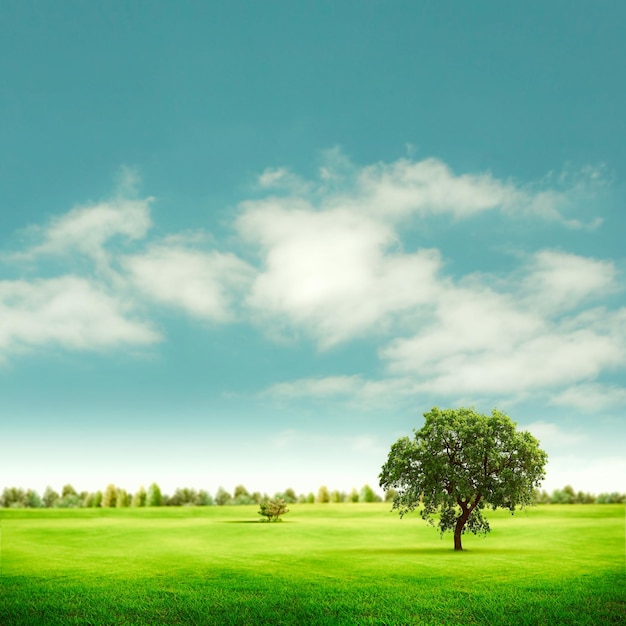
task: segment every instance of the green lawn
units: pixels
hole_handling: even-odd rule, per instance
[[[401,519],[384,504],[294,505],[282,524],[257,523],[256,507],[164,508],[158,509],[0,510],[0,625],[27,624],[321,624],[609,624],[626,622],[624,507],[620,505],[541,506],[512,516],[502,511],[488,515],[493,531],[487,538],[464,536],[465,552],[454,552],[450,535],[441,540],[438,533],[414,515]]]

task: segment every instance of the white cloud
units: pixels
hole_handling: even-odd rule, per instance
[[[524,425],[520,425],[521,430],[527,430],[540,441],[541,447],[549,451],[556,449],[568,448],[574,445],[584,443],[587,437],[579,431],[573,432],[567,431],[556,424],[539,421]]]
[[[293,381],[278,383],[269,388],[265,393],[278,397],[316,397],[321,398],[334,397],[346,394],[354,394],[363,387],[363,379],[359,376],[330,376],[332,377],[311,378],[301,379]]]
[[[84,279],[74,276],[64,276],[52,279],[30,281],[0,281],[0,355],[51,344],[71,349],[86,350],[99,350],[126,344],[150,344],[160,340],[160,335],[148,325],[132,320],[122,302]]]
[[[136,240],[144,237],[151,225],[149,206],[152,199],[131,200],[121,198],[88,206],[76,208],[59,217],[53,218],[45,228],[30,228],[31,232],[42,241],[17,257],[34,258],[40,255],[65,255],[78,252],[92,258],[103,267],[108,263],[109,256],[104,249],[105,243],[114,237],[120,236],[130,240]]]
[[[613,262],[594,259],[552,250],[544,250],[535,254],[528,268],[529,274],[523,279],[522,292],[530,299],[529,306],[555,311],[570,310],[585,300],[615,291],[618,287],[616,282],[617,272]]]
[[[572,407],[590,412],[595,412],[614,407],[622,406],[626,405],[626,389],[622,387],[597,383],[588,383],[569,387],[554,396],[551,400],[551,404]]]
[[[285,168],[267,168],[258,178],[258,183],[261,188],[277,188],[290,189],[295,191],[304,192],[308,189],[308,185],[301,179]]]
[[[434,393],[459,394],[509,394],[573,384],[593,380],[606,370],[623,366],[626,362],[626,326],[624,309],[613,312],[595,308],[575,312],[580,305],[618,290],[617,273],[613,263],[549,250],[537,252],[528,263],[505,279],[494,280],[488,275],[475,275],[456,284],[451,281],[441,282],[432,322],[423,324],[412,337],[397,338],[379,352],[393,374],[414,375],[420,380],[420,388]],[[498,292],[491,285],[501,286]]]
[[[392,377],[373,380],[364,378],[358,375],[350,376],[335,376],[312,378],[303,378],[285,382],[276,383],[263,392],[263,395],[279,399],[313,398],[322,401],[343,402],[350,406],[362,409],[380,408],[398,400],[416,393],[416,383],[409,378]]]
[[[354,200],[344,198],[338,199],[342,203],[351,204],[355,200],[359,207],[375,214],[397,217],[415,213],[423,216],[444,213],[450,214],[457,218],[468,217],[477,213],[497,208],[508,208],[519,202],[523,195],[512,183],[497,180],[490,173],[455,175],[445,163],[432,157],[418,162],[402,159],[390,164],[380,163],[363,168],[358,175],[357,184],[358,194]]]
[[[258,178],[259,190],[283,190],[285,197],[271,196],[242,203],[234,226],[251,264],[229,252],[207,251],[205,235],[169,236],[132,251],[120,247],[146,238],[150,225],[150,198],[139,200],[122,197],[134,194],[138,176],[130,170],[123,171],[119,195],[112,200],[74,209],[37,230],[38,242],[20,256],[36,262],[43,255],[82,255],[94,261],[100,282],[93,282],[93,268],[86,268],[82,278],[75,276],[89,306],[96,294],[103,299],[103,313],[116,320],[110,333],[134,341],[150,327],[130,320],[131,310],[150,311],[145,303],[167,305],[202,319],[227,322],[245,315],[273,336],[299,334],[313,339],[322,350],[356,338],[387,338],[379,353],[388,373],[380,380],[341,376],[283,382],[271,387],[271,395],[381,399],[423,393],[464,397],[520,393],[590,384],[608,369],[623,367],[626,362],[626,311],[583,308],[618,289],[619,282],[615,263],[552,250],[539,251],[508,276],[471,275],[456,281],[445,275],[445,266],[438,249],[403,250],[403,224],[437,214],[463,220],[489,210],[554,220],[573,226],[573,218],[567,215],[574,190],[586,196],[602,176],[596,171],[526,186],[485,173],[455,174],[442,160],[402,160],[356,168],[337,150],[328,151],[318,182],[304,181],[284,168],[268,169]],[[57,286],[68,277],[23,283],[39,293],[44,287],[76,292],[76,285]],[[16,320],[4,333],[6,345],[25,343]],[[76,304],[77,336],[97,336],[94,331],[80,333],[89,316]],[[573,390],[555,396],[555,402],[577,401]],[[80,338],[71,339],[68,321],[64,345],[80,345]],[[24,305],[3,304],[9,313]]]
[[[455,175],[445,163],[433,158],[416,161],[405,159],[358,168],[349,163],[338,150],[329,151],[318,182],[305,183],[283,168],[267,170],[258,178],[262,186],[286,186],[290,195],[243,202],[235,227],[244,241],[260,251],[263,268],[254,282],[247,303],[265,324],[278,329],[301,331],[315,338],[322,349],[363,334],[385,330],[391,321],[446,296],[447,288],[440,276],[442,263],[438,251],[422,249],[409,254],[402,252],[400,230],[403,220],[446,214],[455,218],[467,218],[490,209],[569,223],[565,213],[575,201],[572,194],[599,184],[597,170],[557,180],[522,186],[510,180],[503,181],[488,173]],[[525,297],[534,299],[533,306],[569,308],[573,297],[579,302],[589,296],[608,291],[615,280],[613,264],[547,250],[533,258],[531,275],[526,270]],[[506,323],[513,318],[525,324],[543,323],[527,315],[517,315],[510,305]]]
[[[224,322],[233,318],[233,301],[234,293],[241,290],[248,285],[252,276],[253,269],[233,254],[214,251],[208,252],[196,250],[179,245],[157,245],[150,246],[147,252],[124,258],[122,264],[129,274],[130,280],[145,294],[156,301],[179,308],[194,316]]]
[[[597,217],[587,223],[569,216],[570,211],[579,206],[581,198],[587,200],[605,186],[604,172],[597,168],[587,168],[577,173],[569,172],[555,181],[553,177],[528,185],[522,185],[512,180],[498,179],[489,172],[456,174],[443,161],[429,157],[420,161],[401,159],[391,163],[378,163],[359,169],[353,166],[349,171],[343,158],[341,169],[342,176],[332,176],[333,168],[322,168],[322,183],[317,190],[321,195],[320,206],[327,209],[343,208],[395,221],[414,216],[423,217],[446,214],[456,219],[465,219],[487,211],[498,210],[513,216],[536,218],[558,222],[571,229],[596,228],[602,223]],[[324,184],[330,178],[340,178],[344,183],[344,190],[331,191]],[[339,160],[336,154],[333,161]]]
[[[238,230],[244,239],[260,247],[264,266],[254,282],[248,300],[249,307],[264,316],[265,322],[275,321],[311,332],[323,348],[371,330],[384,323],[390,314],[414,308],[429,301],[436,286],[435,276],[441,265],[438,253],[430,249],[411,254],[389,253],[389,248],[396,243],[395,231],[376,220],[344,210],[317,212],[303,204],[294,209],[285,208],[282,201],[247,204],[246,211],[237,221]]]

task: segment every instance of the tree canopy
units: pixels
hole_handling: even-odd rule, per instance
[[[442,533],[453,530],[455,550],[462,550],[461,535],[468,530],[474,534],[490,532],[489,525],[482,512],[486,508],[507,508],[513,513],[517,507],[533,504],[533,492],[544,478],[547,455],[539,446],[539,442],[528,431],[518,431],[516,423],[495,408],[490,416],[483,415],[470,408],[442,409],[435,407],[424,415],[426,424],[419,430],[414,430],[414,438],[403,437],[393,444],[380,475],[380,485],[384,490],[394,489],[397,493],[393,501],[393,508],[398,510],[401,516],[421,506],[421,517],[433,525],[436,521]]]

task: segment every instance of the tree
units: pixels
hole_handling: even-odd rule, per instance
[[[266,517],[268,522],[275,521],[273,522],[280,521],[280,516],[289,512],[286,502],[281,497],[275,497],[274,499],[268,500],[264,500],[260,505],[259,515]]]
[[[330,494],[328,488],[324,485],[319,488],[317,498],[317,502],[322,503],[326,503],[330,502]]]
[[[214,504],[212,496],[205,490],[202,489],[198,491],[195,503],[199,506],[210,506]]]
[[[144,487],[140,486],[138,490],[134,495],[131,502],[131,506],[136,507],[145,507],[147,499],[147,493]]]
[[[71,484],[67,484],[62,487],[61,498],[65,498],[69,496],[76,496],[78,495],[76,491],[72,485]]]
[[[42,507],[42,500],[37,491],[32,489],[28,489],[25,494],[25,506],[32,508],[38,508]]]
[[[51,508],[55,506],[60,497],[58,493],[51,487],[47,486],[44,492],[42,499],[43,503],[46,508]]]
[[[376,502],[381,500],[380,496],[377,495],[370,486],[366,484],[362,488],[359,497],[359,501],[362,502],[371,503]]]
[[[334,490],[329,493],[330,502],[333,503],[341,503],[342,501],[342,495],[340,491],[338,490]]]
[[[6,487],[3,491],[2,495],[0,498],[0,506],[7,508],[25,508],[26,493],[23,489],[14,487]]]
[[[83,506],[91,508],[96,508],[100,507],[102,502],[103,496],[102,492],[99,490],[97,491],[88,493],[86,497],[83,502]]]
[[[506,415],[494,409],[491,416],[480,414],[473,409],[463,408],[442,410],[436,407],[424,415],[426,424],[419,430],[414,430],[414,438],[403,437],[392,445],[388,458],[380,473],[380,487],[398,490],[392,506],[402,515],[422,505],[421,517],[433,525],[436,512],[441,533],[454,531],[454,550],[462,550],[461,535],[467,530],[475,534],[489,532],[489,525],[482,512],[485,507],[509,509],[513,513],[517,507],[533,504],[534,491],[544,477],[547,454],[539,448],[539,443],[529,432],[516,430],[517,424]]]
[[[163,498],[162,493],[160,488],[157,484],[153,482],[148,489],[146,500],[146,506],[151,507],[158,507],[162,506],[163,502]]]
[[[114,484],[108,484],[103,494],[101,505],[104,508],[112,508],[116,507],[117,499],[117,489]]]
[[[282,497],[283,500],[289,504],[297,503],[298,498],[293,488],[288,488],[281,494],[276,494],[276,497]]]
[[[385,492],[384,499],[385,502],[392,502],[396,498],[398,494],[397,493],[394,489],[390,489]]]
[[[254,499],[243,485],[237,485],[234,490],[234,492],[232,500],[232,504],[241,505],[256,504]]]
[[[214,499],[215,503],[219,506],[223,506],[229,504],[232,500],[230,493],[226,491],[223,487],[220,486],[217,491]]]

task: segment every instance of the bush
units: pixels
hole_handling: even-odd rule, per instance
[[[264,500],[260,505],[259,515],[266,517],[268,522],[277,521],[281,521],[280,516],[289,512],[286,502],[281,497],[277,497],[270,500]]]

